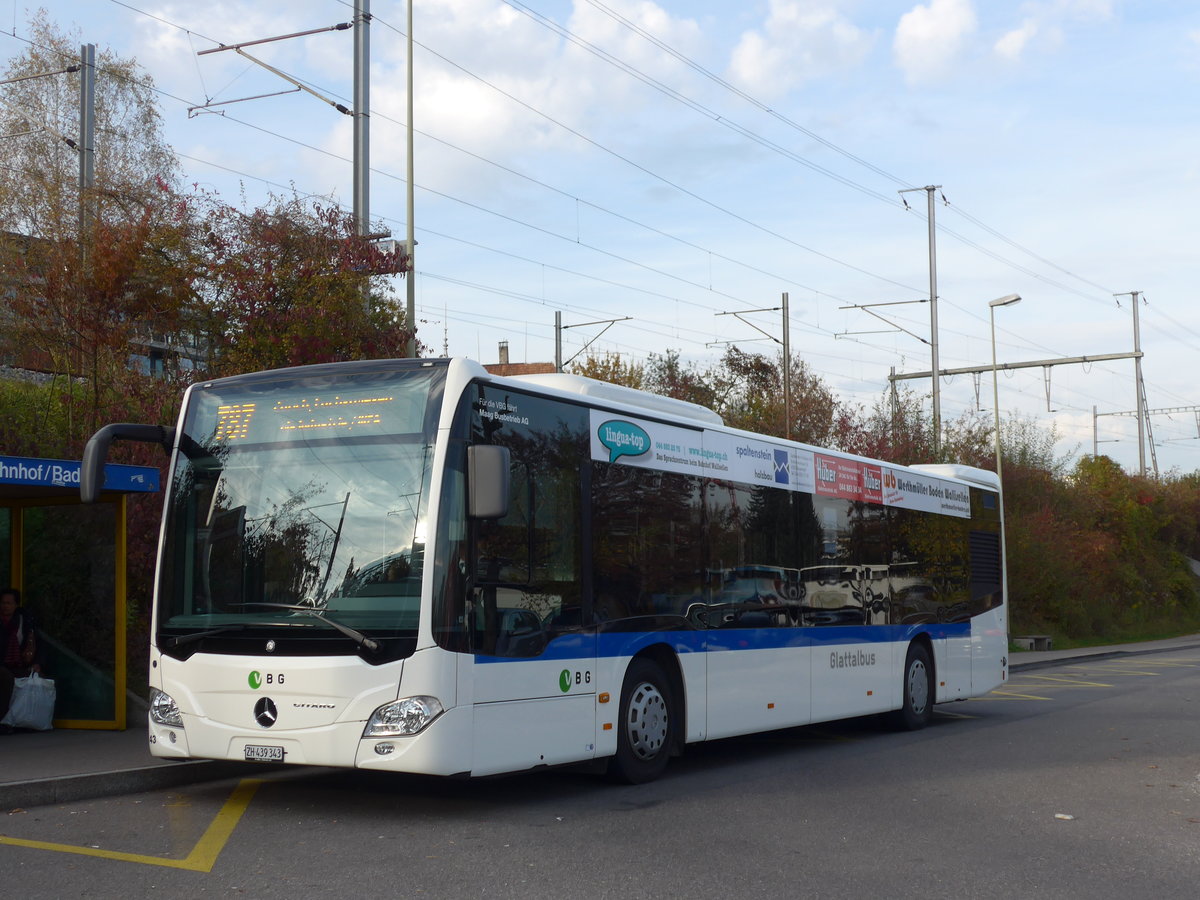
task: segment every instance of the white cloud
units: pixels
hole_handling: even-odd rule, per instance
[[[552,123],[551,119],[590,136],[606,132],[595,122],[618,117],[627,122],[661,102],[661,95],[581,46],[499,0],[430,0],[418,7],[414,31],[421,43],[444,58],[439,60],[419,48],[415,56],[417,93],[415,119],[418,128],[495,161],[521,168],[520,158],[551,146],[570,154],[587,150],[587,144]],[[687,67],[621,23],[579,0],[563,27],[581,41],[596,46],[642,73],[691,95],[690,85],[700,80]],[[605,4],[631,22],[682,53],[694,57],[703,38],[695,20],[675,17],[649,0],[610,0]],[[463,182],[480,164],[446,151],[443,145],[424,166],[419,180],[432,186]],[[378,83],[390,80],[397,88],[389,94],[373,87],[372,106],[403,121],[403,53],[379,61]],[[634,136],[637,130],[625,127],[624,136]]]
[[[1046,47],[1058,47],[1064,43],[1066,27],[1073,24],[1089,25],[1105,22],[1113,18],[1112,0],[1048,0],[1048,2],[1030,2],[1023,4],[1022,9],[1025,17],[1019,26],[1005,33],[995,42],[993,49],[997,56],[1011,62],[1018,62],[1026,52],[1036,44]]]
[[[967,41],[977,28],[977,19],[970,0],[932,0],[928,5],[918,5],[902,16],[898,24],[893,44],[894,58],[910,84],[934,80],[948,73],[965,48]]]
[[[1011,62],[1018,62],[1030,42],[1037,35],[1039,30],[1037,20],[1027,19],[1017,28],[1005,33],[994,45],[995,53],[1002,58]]]
[[[842,15],[832,3],[808,3],[797,0],[770,0],[770,13],[761,28],[744,32],[732,55],[730,71],[733,80],[758,96],[780,96],[813,77],[860,63],[870,48],[874,36],[860,29]]]

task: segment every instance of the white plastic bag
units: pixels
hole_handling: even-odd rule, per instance
[[[9,710],[0,723],[15,728],[24,728],[42,731],[51,730],[56,696],[55,682],[34,673],[26,677],[14,679],[14,686]]]

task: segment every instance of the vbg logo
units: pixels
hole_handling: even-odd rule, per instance
[[[284,685],[286,678],[284,673],[266,673],[265,676],[257,670],[252,670],[248,676],[248,683],[251,688],[256,690],[265,685]]]
[[[559,685],[561,692],[566,693],[570,692],[572,686],[590,685],[592,678],[592,674],[589,670],[575,671],[565,669],[560,673],[559,680]]]

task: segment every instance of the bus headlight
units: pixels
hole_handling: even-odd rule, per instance
[[[171,696],[155,688],[150,688],[150,717],[155,723],[182,728],[183,724],[179,708]]]
[[[430,696],[416,696],[398,700],[377,708],[367,723],[363,733],[363,738],[408,736],[418,734],[444,712],[444,708],[438,699]]]

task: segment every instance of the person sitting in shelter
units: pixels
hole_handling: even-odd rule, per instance
[[[42,670],[36,633],[36,627],[32,617],[20,603],[20,592],[14,588],[8,588],[0,592],[0,719],[8,712],[14,685],[14,680]]]

